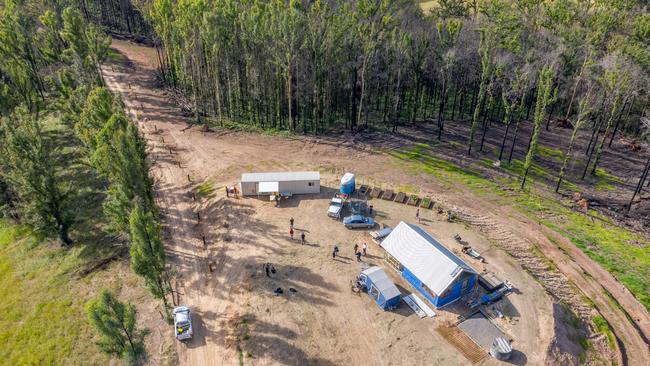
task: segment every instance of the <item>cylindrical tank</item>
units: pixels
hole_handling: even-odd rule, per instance
[[[340,192],[344,194],[352,194],[355,190],[355,175],[352,173],[345,173],[341,180]]]
[[[507,360],[511,357],[512,349],[511,345],[505,338],[501,337],[496,337],[490,349],[490,353],[493,358],[500,360]]]

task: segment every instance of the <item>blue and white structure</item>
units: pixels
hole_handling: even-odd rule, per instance
[[[402,222],[379,244],[386,250],[385,257],[387,262],[401,273],[403,277],[438,309],[457,300],[472,290],[477,282],[477,272],[418,226]]]
[[[347,172],[349,173],[345,173],[341,179],[340,193],[349,195],[353,193],[354,192],[356,188],[355,183],[355,175],[352,173]]]
[[[373,266],[361,272],[359,276],[359,281],[365,285],[368,293],[383,310],[390,310],[395,308],[399,305],[401,298],[401,292],[389,278],[383,269],[377,266]]]

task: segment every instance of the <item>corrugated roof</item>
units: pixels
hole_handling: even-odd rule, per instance
[[[438,295],[442,294],[458,275],[463,271],[476,274],[472,268],[419,227],[401,222],[380,244],[385,250],[418,278],[429,288]]]
[[[375,266],[367,269],[362,272],[362,274],[366,275],[373,283],[376,288],[382,293],[385,299],[388,300],[401,295],[400,291],[390,279],[382,268]]]
[[[306,172],[276,172],[254,173],[243,173],[241,177],[241,182],[251,182],[292,181],[309,181],[320,180],[320,173],[316,171]]]

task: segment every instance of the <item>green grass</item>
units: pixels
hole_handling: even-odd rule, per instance
[[[112,62],[119,62],[126,61],[126,57],[122,54],[116,50],[112,48],[109,48],[107,52],[107,60],[108,60]]]
[[[610,272],[633,293],[646,308],[650,311],[650,243],[640,235],[615,224],[594,210],[590,210],[588,215],[572,210],[569,203],[563,203],[553,196],[545,194],[544,190],[539,192],[531,180],[525,191],[519,190],[520,180],[518,163],[514,162],[509,170],[513,175],[509,178],[500,178],[495,181],[488,179],[475,170],[457,166],[449,162],[431,156],[431,150],[425,146],[417,145],[406,149],[387,151],[387,154],[407,163],[406,168],[414,174],[426,173],[434,176],[451,187],[462,183],[480,196],[500,205],[509,205],[541,224],[568,238],[575,245]],[[503,190],[504,186],[510,187],[512,190]]]
[[[613,334],[610,328],[608,323],[604,317],[598,315],[593,318],[594,323],[599,332],[603,333],[607,336],[609,348],[616,349],[616,342]]]
[[[561,150],[543,146],[539,146],[538,149],[539,156],[540,156],[547,159],[554,160],[558,162],[560,162],[564,159],[564,155],[565,153]]]
[[[596,170],[595,179],[590,179],[594,181],[593,182],[595,189],[600,191],[607,190],[612,191],[616,189],[616,185],[624,184],[623,180],[613,175],[602,168],[597,168]]]
[[[197,186],[196,190],[198,195],[202,197],[211,197],[214,193],[215,189],[214,184],[210,179],[206,180],[202,183]]]
[[[68,250],[62,250],[56,245],[50,247],[42,239],[37,237],[26,227],[13,225],[0,219],[0,345],[0,363],[8,365],[49,365],[108,364],[108,358],[101,354],[93,342],[94,334],[87,321],[84,309],[86,302],[98,292],[96,285],[111,285],[117,276],[104,271],[92,274],[82,279],[77,278],[75,272],[85,263],[80,257],[81,245]]]

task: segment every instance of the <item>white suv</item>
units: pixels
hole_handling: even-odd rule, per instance
[[[191,339],[193,336],[193,332],[190,307],[183,305],[178,307],[174,308],[173,312],[175,332],[176,338],[181,341]]]
[[[341,198],[335,197],[331,200],[328,210],[328,216],[336,219],[340,218],[340,216],[343,206],[343,201]]]

